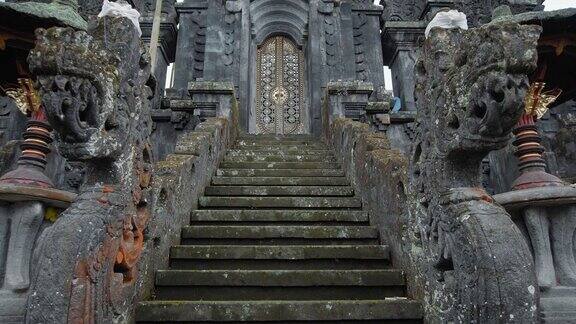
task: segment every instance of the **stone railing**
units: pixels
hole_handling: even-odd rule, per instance
[[[144,254],[140,262],[147,268],[140,272],[146,276],[139,294],[138,300],[146,300],[153,292],[155,270],[167,269],[169,265],[168,261],[170,246],[177,244],[180,240],[181,228],[189,223],[191,212],[197,208],[198,198],[203,192],[224,156],[227,149],[236,139],[236,128],[231,118],[223,117],[216,117],[208,119],[197,126],[195,130],[180,135],[177,142],[175,152],[156,164],[153,184],[154,210],[153,217],[149,226],[150,246],[144,248]]]

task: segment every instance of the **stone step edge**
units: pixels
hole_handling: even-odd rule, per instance
[[[345,301],[341,300],[329,301],[193,301],[152,301],[139,303],[136,314],[136,321],[208,321],[312,321],[377,320],[422,319],[423,315],[422,305],[418,302],[402,297],[394,297],[380,300],[362,301]]]
[[[388,261],[390,258],[390,248],[386,245],[231,245],[175,245],[170,248],[170,259],[221,260],[292,260],[345,259],[372,260],[379,260]]]
[[[290,186],[250,185],[211,185],[205,188],[204,193],[204,197],[354,197],[355,191],[352,186]]]
[[[339,239],[343,240],[348,239],[378,239],[378,232],[376,228],[371,226],[292,226],[286,225],[254,226],[214,225],[200,225],[198,226],[185,226],[182,230],[182,238],[189,239]]]
[[[334,286],[393,286],[397,287],[406,285],[403,271],[392,269],[386,270],[157,270],[156,275],[156,286],[197,286],[240,287],[244,286],[261,287],[295,287]]]
[[[364,211],[349,211],[335,210],[331,211],[321,210],[247,210],[238,209],[234,210],[207,209],[191,211],[190,222],[215,222],[228,221],[232,222],[236,221],[241,222],[330,222],[354,222],[369,223],[369,214]],[[298,219],[296,215],[304,215]],[[286,213],[280,217],[279,213]]]

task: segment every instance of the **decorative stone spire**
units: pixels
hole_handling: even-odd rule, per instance
[[[514,144],[518,150],[515,153],[519,160],[518,164],[521,175],[517,178],[513,184],[513,190],[520,190],[540,187],[559,186],[563,186],[566,184],[557,177],[546,172],[546,163],[543,157],[545,150],[541,143],[542,139],[538,131],[536,120],[540,119],[548,110],[548,106],[554,102],[559,96],[560,92],[543,93],[545,84],[541,82],[536,82],[531,85],[526,101],[525,112],[514,130],[514,134],[516,137]]]
[[[18,161],[18,167],[14,170],[4,175],[0,178],[0,184],[8,184],[47,188],[53,188],[54,186],[52,182],[44,173],[47,163],[47,156],[51,151],[49,144],[52,142],[51,132],[53,130],[47,122],[47,118],[41,105],[40,100],[34,88],[30,79],[19,79],[20,89],[10,92],[9,96],[13,97],[22,111],[31,115],[27,125],[27,129],[23,135],[24,141],[21,145],[22,153]]]

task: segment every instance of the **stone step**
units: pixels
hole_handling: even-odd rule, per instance
[[[284,287],[329,286],[401,286],[405,284],[402,271],[396,270],[158,270],[156,274],[156,286],[250,286],[273,287],[277,286]]]
[[[194,210],[191,215],[191,222],[227,222],[256,223],[268,222],[273,223],[277,222],[286,223],[328,223],[332,222],[336,224],[340,222],[363,223],[367,223],[369,219],[368,213],[361,211],[329,210]]]
[[[167,300],[281,300],[312,300],[345,299],[363,300],[405,296],[404,278],[401,271],[391,270],[205,270],[201,271],[189,270],[169,270],[156,272],[156,298]]]
[[[309,150],[325,150],[326,148],[324,144],[304,145],[289,145],[277,143],[278,144],[261,145],[255,143],[251,145],[236,145],[233,149],[250,149],[254,150],[256,149],[270,151],[270,150],[283,151],[301,151],[306,149]],[[326,153],[329,151],[325,151]]]
[[[259,157],[270,156],[319,156],[336,157],[331,151],[315,151],[311,153],[307,152],[300,152],[302,151],[292,153],[288,153],[281,151],[265,151],[243,150],[230,150],[226,152],[226,156],[231,157],[236,157],[255,156]]]
[[[347,186],[210,186],[205,189],[205,195],[208,196],[354,196],[354,188]]]
[[[232,177],[230,176],[249,177],[344,177],[345,175],[344,171],[339,169],[219,169],[216,173],[217,176],[225,176]]]
[[[152,301],[139,303],[136,313],[136,322],[194,322],[198,323],[207,322],[237,322],[284,323],[291,322],[306,323],[332,321],[336,323],[344,323],[348,321],[373,321],[377,323],[397,322],[403,320],[421,320],[423,316],[423,311],[420,303],[403,298],[390,298],[379,300],[353,301],[343,300],[321,301],[186,301]]]
[[[349,186],[350,184],[349,180],[345,177],[219,177],[217,176],[212,178],[212,185],[224,185],[228,186],[232,185],[243,186]]]
[[[389,250],[387,246],[377,245],[373,245],[363,246],[359,245],[339,246],[318,246],[314,245],[302,246],[262,246],[224,245],[202,246],[180,245],[171,247],[171,259],[244,259],[267,260],[271,259],[282,260],[326,259],[370,259],[387,260],[389,257]]]
[[[204,208],[362,208],[361,199],[348,197],[208,197],[204,196],[199,198],[199,205]]]
[[[262,140],[260,139],[269,140],[273,139],[276,140],[285,140],[283,139],[290,140],[294,139],[297,140],[315,140],[319,141],[320,139],[310,134],[243,134],[239,136],[239,140]]]
[[[185,226],[182,231],[182,238],[227,238],[248,239],[252,238],[256,239],[273,238],[284,238],[335,239],[359,239],[368,238],[373,239],[378,238],[378,233],[376,227],[366,226],[333,226],[329,227],[321,226]]]
[[[303,154],[310,155],[329,155],[334,156],[333,152],[327,148],[315,148],[301,147],[291,148],[271,146],[259,146],[257,147],[239,147],[231,149],[230,152],[238,152],[238,154],[244,153],[247,154],[261,154],[263,153],[295,155]]]
[[[323,142],[315,140],[300,140],[294,139],[278,140],[270,139],[272,140],[264,139],[259,140],[241,140],[237,141],[235,147],[241,147],[264,146],[284,146],[288,147],[292,146],[305,147],[311,147],[322,148],[326,145]]]
[[[250,156],[233,156],[227,155],[223,161],[230,162],[336,162],[336,158],[328,156],[320,155],[279,155],[257,156],[256,155]]]
[[[224,161],[220,163],[220,168],[225,169],[336,169],[340,169],[339,163],[333,162],[232,162]]]
[[[238,226],[230,225],[226,226],[222,225],[216,226],[196,226],[185,226],[182,231],[182,244],[199,245],[212,245],[217,244],[236,245],[334,245],[338,244],[343,245],[358,244],[371,245],[378,244],[378,233],[376,228],[368,226],[289,226],[285,225],[255,226]]]
[[[320,270],[325,269],[334,270],[341,269],[352,270],[375,269],[390,269],[389,251],[387,246],[373,245],[233,245],[181,245],[172,247],[170,263],[171,269],[194,270],[200,269],[207,270],[225,270],[229,269],[258,270]]]

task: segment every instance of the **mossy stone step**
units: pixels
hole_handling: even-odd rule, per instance
[[[236,157],[255,156],[259,157],[270,156],[317,156],[330,157],[334,158],[336,156],[329,151],[315,151],[311,152],[301,151],[290,153],[279,151],[265,151],[243,150],[230,150],[226,152],[226,156],[231,157]]]
[[[315,140],[296,140],[292,139],[280,140],[268,140],[264,139],[260,140],[244,140],[242,139],[237,142],[235,146],[238,147],[263,146],[288,146],[311,147],[319,147],[321,148],[326,145],[322,142]]]
[[[249,145],[235,146],[234,149],[238,149],[265,150],[289,151],[315,150],[326,150],[326,146],[324,144],[306,145],[283,145],[279,144],[275,145],[262,145],[255,144]],[[324,151],[327,153],[330,151]]]
[[[296,260],[333,259],[380,260],[384,261],[389,259],[389,247],[380,245],[351,245],[329,246],[318,245],[270,246],[230,245],[215,245],[209,246],[201,245],[197,246],[189,245],[180,245],[171,247],[171,259],[237,259],[244,260],[248,259],[259,260]]]
[[[223,169],[229,168],[230,169],[336,169],[340,170],[340,166],[339,163],[333,162],[232,162],[224,161],[220,164],[220,168]]]
[[[210,186],[205,189],[205,195],[208,196],[354,196],[354,190],[352,187],[338,186]]]
[[[219,169],[216,173],[217,176],[225,176],[229,177],[233,176],[246,177],[344,177],[345,175],[344,170],[334,169]]]
[[[239,140],[259,140],[263,139],[272,140],[281,140],[285,139],[290,140],[294,139],[297,140],[319,140],[319,138],[309,134],[253,134],[243,134],[239,136]]]
[[[336,162],[335,157],[326,156],[320,155],[274,155],[260,156],[256,155],[248,156],[233,156],[227,155],[224,160],[228,162]]]
[[[376,228],[369,226],[290,226],[282,225],[280,226],[187,226],[183,228],[182,235],[183,239],[192,238],[224,238],[247,239],[289,238],[326,239],[375,239],[379,237]]]
[[[288,148],[280,146],[257,146],[252,147],[237,147],[230,150],[229,152],[235,152],[249,154],[256,154],[263,153],[295,155],[301,154],[312,155],[323,155],[334,156],[333,152],[326,147],[320,148],[296,147],[292,148]]]
[[[362,208],[361,199],[348,197],[213,197],[215,196],[208,197],[204,196],[199,198],[199,205],[204,208]]]
[[[420,303],[403,298],[390,298],[381,300],[350,301],[346,300],[318,301],[155,301],[139,303],[136,314],[136,321],[165,322],[257,322],[267,321],[280,323],[292,321],[296,322],[333,321],[337,322],[346,321],[376,321],[382,323],[404,320],[421,320],[423,316],[423,311]]]
[[[333,210],[278,210],[196,210],[191,213],[191,222],[357,222],[364,223],[369,221],[368,213],[361,211]]]
[[[156,286],[260,286],[265,287],[269,286],[294,287],[319,286],[403,286],[405,283],[402,271],[396,270],[161,270],[156,272]]]
[[[156,275],[156,298],[166,300],[241,300],[245,301],[258,300],[364,300],[381,299],[389,297],[405,297],[405,287],[402,273],[394,270],[207,270],[203,271],[185,270],[160,271]]]
[[[349,180],[344,177],[219,177],[217,176],[212,178],[212,185],[234,185],[243,186],[241,185],[250,186],[349,186],[350,184]]]

